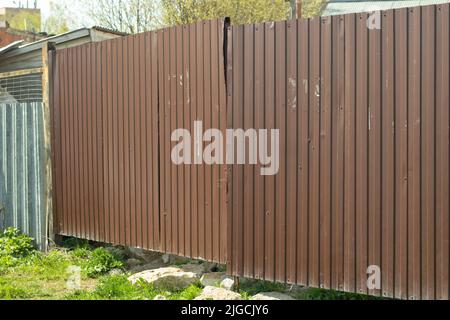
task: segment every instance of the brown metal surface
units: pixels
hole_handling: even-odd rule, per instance
[[[158,150],[157,67],[156,32],[102,42],[69,49],[57,50],[54,83],[59,83],[54,88],[55,131],[54,156],[57,188],[56,231],[60,234],[113,243],[130,245],[150,249],[159,249],[159,194],[158,171],[159,155]]]
[[[226,263],[232,275],[407,299],[449,299],[449,293],[449,8],[449,4],[381,12],[374,28],[368,28],[369,13],[230,27],[220,20],[170,28],[90,45],[57,51],[54,63],[53,111],[56,226],[57,233]],[[194,138],[194,120],[203,121],[203,132],[209,128],[280,129],[280,170],[275,176],[260,175],[260,164],[208,165],[174,165],[171,160],[171,132],[178,128],[188,129]],[[381,268],[381,289],[367,289],[367,269],[371,264]],[[193,147],[192,160],[203,156]]]
[[[224,166],[218,165],[174,165],[171,159],[171,151],[176,142],[170,142],[170,136],[173,130],[179,128],[189,129],[194,140],[194,121],[203,121],[203,131],[214,127],[225,133],[226,107],[224,64],[224,21],[201,22],[190,26],[181,26],[158,31],[158,61],[160,78],[159,87],[160,142],[161,208],[161,250],[180,255],[221,262],[226,262],[226,182]],[[193,159],[203,156],[193,149]],[[207,146],[204,142],[202,150]]]
[[[171,162],[171,150],[175,143],[170,141],[172,130],[185,127],[192,133],[194,120],[203,120],[204,130],[217,127],[225,133],[226,119],[226,98],[224,58],[224,21],[212,21],[156,31],[57,51],[55,60],[53,105],[54,109],[54,162],[56,193],[56,232],[65,235],[138,247],[220,262],[226,262],[226,171],[221,165],[177,166]]]
[[[398,298],[421,299],[448,299],[449,131],[449,4],[380,12],[377,28],[368,28],[369,13],[233,27],[230,36],[232,59],[228,59],[229,79],[229,128],[280,128],[280,170],[276,176],[260,176],[258,166],[233,165],[229,177],[230,199],[229,272],[235,275]],[[381,268],[381,289],[367,289],[367,269],[371,264]]]

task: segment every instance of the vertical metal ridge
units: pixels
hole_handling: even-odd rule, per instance
[[[29,234],[33,238],[40,249],[44,249],[47,243],[45,209],[42,204],[45,198],[46,180],[43,175],[45,163],[44,144],[43,107],[42,102],[26,102],[28,103],[0,104],[0,152],[1,156],[0,165],[0,228],[5,228],[11,226]]]

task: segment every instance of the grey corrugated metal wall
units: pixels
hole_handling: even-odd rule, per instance
[[[39,102],[34,103],[12,104],[0,104],[0,229],[11,226],[15,227],[35,238],[37,244],[42,250],[46,238],[44,195],[45,197],[44,148],[43,104]]]

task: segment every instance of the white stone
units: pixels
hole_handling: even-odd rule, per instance
[[[242,300],[242,296],[239,294],[230,290],[229,290],[222,288],[210,286],[206,286],[203,290],[201,294],[193,300]]]
[[[224,279],[226,277],[225,273],[221,272],[213,272],[209,273],[206,273],[201,277],[200,281],[203,286],[215,286],[219,287],[221,283]]]
[[[140,279],[141,279],[153,285],[155,288],[160,289],[168,290],[172,291],[181,290],[189,286],[198,282],[199,278],[197,274],[193,272],[184,272],[181,268],[175,267],[167,267],[156,269],[143,271],[132,275],[127,279],[134,284]]]
[[[251,300],[295,300],[294,298],[286,294],[285,294],[278,292],[261,292],[251,297]]]
[[[223,279],[220,284],[220,287],[225,289],[230,290],[233,288],[234,284],[234,280],[231,278],[229,277],[227,277]]]
[[[162,295],[158,295],[156,296],[155,296],[153,300],[166,300],[168,299],[164,296]]]
[[[163,262],[164,263],[166,264],[170,262],[170,255],[168,254],[163,254],[161,258],[162,258]]]

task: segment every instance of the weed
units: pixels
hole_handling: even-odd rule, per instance
[[[153,299],[158,294],[151,285],[143,282],[139,282],[134,285],[130,282],[128,280],[126,275],[117,275],[113,276],[101,277],[98,284],[92,292],[80,290],[76,291],[66,296],[66,299],[73,300],[133,300]]]
[[[334,290],[323,289],[315,288],[309,288],[296,296],[297,299],[306,300],[376,300],[381,298],[372,296],[360,294],[343,292]]]
[[[104,274],[113,269],[118,268],[122,268],[125,264],[120,260],[113,254],[103,248],[96,248],[91,254],[88,261],[84,267],[85,267],[86,274],[90,277],[96,277]]]
[[[89,241],[84,239],[80,239],[72,237],[69,237],[63,240],[63,246],[70,249],[74,249],[81,248],[90,249]]]
[[[201,294],[202,290],[202,289],[199,284],[194,284],[181,291],[168,295],[169,300],[192,300]]]
[[[2,285],[0,281],[0,299],[6,300],[17,299],[26,299],[30,297],[30,295],[26,290],[22,288],[18,288],[15,286],[7,284],[3,285]]]
[[[283,292],[286,290],[286,286],[287,285],[278,283],[267,281],[262,281],[246,280],[239,286],[239,290],[242,296],[251,296],[261,292]]]
[[[19,258],[27,256],[36,250],[34,243],[34,239],[26,235],[21,233],[18,229],[14,228],[7,228],[0,236],[0,256],[10,256],[14,258]]]
[[[91,257],[91,255],[92,251],[87,248],[83,247],[78,247],[76,248],[69,253],[75,258],[78,259],[87,259]]]
[[[249,299],[253,296],[248,292],[243,290],[239,290],[239,295],[240,293],[244,301],[245,300],[251,300]]]

